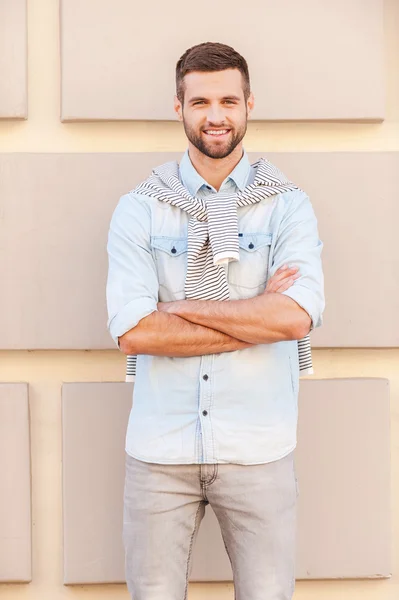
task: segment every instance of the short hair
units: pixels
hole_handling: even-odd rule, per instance
[[[250,81],[248,65],[245,59],[236,51],[231,47],[222,43],[212,42],[207,42],[196,45],[190,48],[181,56],[176,65],[176,94],[180,102],[183,104],[184,96],[184,76],[193,71],[210,72],[214,72],[229,69],[237,69],[241,72],[243,79],[243,88],[245,101],[248,99],[250,92]]]

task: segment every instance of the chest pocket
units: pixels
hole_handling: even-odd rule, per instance
[[[245,233],[239,234],[239,248],[240,262],[229,262],[228,276],[229,284],[239,287],[248,288],[256,288],[265,284],[268,278],[270,249],[272,241],[272,233],[259,232]]]
[[[184,291],[187,266],[187,237],[151,236],[151,244],[157,268],[159,285],[166,289],[170,293],[175,294]]]

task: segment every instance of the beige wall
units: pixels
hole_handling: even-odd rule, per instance
[[[62,587],[62,537],[61,404],[53,400],[60,397],[61,382],[76,381],[120,381],[124,379],[125,357],[116,351],[69,351],[0,351],[0,382],[23,381],[30,383],[31,440],[33,493],[32,501],[33,547],[33,579],[31,584],[0,584],[0,599],[55,600],[68,597],[78,599],[129,598],[124,586],[78,586],[72,588]],[[0,122],[0,152],[87,152],[182,151],[186,148],[183,132],[178,123],[142,122],[61,124],[60,120],[58,12],[58,3],[53,0],[28,0],[28,78],[29,119],[23,122],[9,121]],[[390,0],[386,4],[386,28],[387,100],[386,119],[382,124],[320,123],[250,123],[245,147],[250,151],[386,151],[399,150],[399,2]],[[391,381],[393,516],[394,560],[392,579],[379,581],[298,581],[295,596],[295,600],[393,600],[399,597],[399,397],[399,349],[316,349],[313,354],[317,378],[338,377],[385,377]],[[190,584],[189,599],[228,600],[234,597],[232,584]]]
[[[192,8],[198,12],[199,18],[189,18],[186,0],[174,0],[172,11],[163,0],[153,0],[149,4],[127,0],[113,0],[111,12],[109,0],[61,0],[62,121],[103,120],[174,120],[173,107],[169,101],[174,92],[173,68],[176,60],[187,48],[208,39],[230,44],[245,56],[251,67],[251,81],[257,95],[253,119],[278,121],[319,120],[344,120],[377,122],[385,118],[385,95],[383,65],[383,0],[333,0],[303,0],[296,2],[289,0],[246,0],[245,7],[238,1],[231,2],[227,11],[225,3],[205,0]],[[242,25],[245,18],[250,18],[251,32],[248,36]]]

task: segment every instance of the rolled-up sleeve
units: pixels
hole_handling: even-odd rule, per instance
[[[325,307],[324,280],[321,255],[324,243],[319,239],[318,224],[314,211],[309,198],[306,193],[301,191],[290,192],[284,195],[286,204],[284,214],[281,220],[274,249],[271,276],[285,264],[299,267],[299,277],[283,294],[290,297],[308,313],[312,320],[310,331],[323,324],[323,312]]]
[[[108,236],[107,250],[108,254],[108,274],[106,288],[106,295],[108,315],[107,327],[115,343],[119,347],[118,338],[138,324],[140,320],[157,310],[158,294],[159,287],[156,268],[151,250],[151,211],[149,205],[137,195],[130,193],[121,197],[112,215]]]

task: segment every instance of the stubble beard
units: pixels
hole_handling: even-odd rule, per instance
[[[210,158],[215,159],[221,159],[225,158],[231,154],[244,137],[247,129],[247,118],[244,124],[238,129],[234,129],[230,128],[230,140],[223,144],[218,145],[212,143],[212,139],[207,142],[202,131],[198,132],[189,126],[183,116],[183,124],[186,135],[188,139],[201,153]]]

